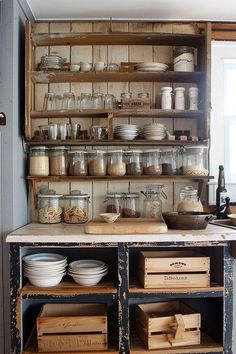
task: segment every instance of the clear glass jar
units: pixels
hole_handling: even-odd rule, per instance
[[[89,175],[94,176],[105,176],[107,172],[107,163],[106,152],[104,151],[98,150],[94,150],[89,153]]]
[[[160,220],[162,215],[162,202],[161,198],[162,196],[166,198],[166,196],[164,192],[163,191],[164,185],[151,185],[146,187],[146,192],[141,192],[144,194],[145,198],[143,202],[143,216],[146,218],[154,218],[158,220]]]
[[[91,94],[87,93],[81,93],[80,100],[80,109],[81,111],[85,109],[90,109],[91,107]]]
[[[123,204],[124,194],[120,193],[111,193],[113,194],[108,194],[107,193],[105,203],[106,201],[106,212],[109,213],[120,213],[120,217],[123,217]]]
[[[162,148],[160,152],[161,165],[162,169],[162,175],[168,175],[179,174],[179,149],[177,148]]]
[[[112,94],[106,94],[104,97],[104,108],[107,109],[114,109],[116,105],[116,103],[115,96]]]
[[[85,176],[89,173],[88,172],[87,151],[70,151],[68,152],[69,158],[69,175],[74,176]]]
[[[146,175],[160,175],[162,172],[162,167],[160,161],[160,150],[158,149],[145,149],[147,150],[143,150],[143,173]]]
[[[139,175],[143,174],[142,152],[141,150],[140,150],[127,150],[125,151],[126,165],[126,174],[129,175]]]
[[[75,97],[74,93],[69,92],[65,92],[63,96],[63,109],[74,109],[75,107]]]
[[[90,108],[95,109],[104,109],[104,99],[103,94],[99,93],[94,93],[92,97],[92,107]]]
[[[43,110],[55,110],[56,108],[55,98],[55,94],[53,93],[45,93],[43,106]]]
[[[203,207],[201,202],[200,199],[197,194],[197,190],[193,189],[193,187],[191,186],[186,186],[185,188],[181,189],[180,194],[180,201],[177,207],[177,211],[180,212],[203,212]]]
[[[123,218],[139,218],[141,214],[140,215],[139,194],[137,193],[124,193],[123,205],[122,214]]]
[[[50,175],[57,176],[63,176],[67,175],[68,165],[68,156],[67,154],[68,148],[64,146],[58,146],[50,148],[50,153],[49,151],[50,157]]]
[[[71,195],[64,195],[63,208],[63,221],[67,223],[72,223],[72,224],[76,223],[80,224],[85,223],[88,221],[88,215],[89,195],[87,194],[81,194],[80,191],[73,191],[72,190]]]
[[[63,108],[63,96],[59,94],[58,94],[56,95],[55,96],[55,101],[56,109],[58,110],[62,110]]]
[[[126,99],[131,99],[132,97],[132,93],[128,92],[125,92],[121,93],[121,100]]]
[[[38,197],[38,212],[39,222],[42,223],[51,224],[60,223],[61,221],[62,210],[61,205],[61,200],[63,196],[64,195],[50,194],[39,194]]]
[[[44,146],[38,146],[36,147],[31,147],[30,150],[30,163],[29,174],[32,176],[48,176],[49,174],[49,163],[48,148]]]
[[[182,170],[184,175],[195,176],[208,176],[209,172],[208,167],[208,147],[206,146],[186,146],[183,151],[183,166]]]
[[[122,150],[114,150],[112,151],[108,151],[107,154],[107,167],[108,175],[113,176],[121,176],[125,175],[126,171],[126,166],[125,161],[124,154]]]

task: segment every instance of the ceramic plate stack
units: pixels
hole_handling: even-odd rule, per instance
[[[139,128],[137,125],[127,124],[123,124],[115,127],[114,132],[114,136],[116,139],[127,140],[134,140],[139,134],[140,129]]]
[[[95,260],[79,260],[70,263],[69,266],[68,270],[68,274],[73,277],[74,281],[79,284],[85,286],[90,286],[98,284],[104,276],[108,274],[108,267],[103,261]]]
[[[166,129],[164,125],[157,123],[152,123],[154,124],[145,125],[143,129],[143,131],[144,139],[149,140],[163,140],[166,136]]]
[[[66,273],[67,261],[65,256],[59,254],[49,253],[37,253],[39,254],[34,254],[23,257],[24,264],[23,267],[24,271],[24,275],[29,279],[30,283],[36,286],[41,287],[48,287],[55,286],[59,284],[62,278]]]
[[[169,66],[163,63],[153,62],[144,62],[139,64],[136,67],[137,71],[146,72],[162,72],[167,70]]]

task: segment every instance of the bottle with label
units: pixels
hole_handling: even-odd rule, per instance
[[[225,187],[225,183],[224,168],[221,164],[219,167],[218,184],[218,186],[216,190],[216,207],[217,217],[219,220],[222,216],[223,218],[223,213],[221,212],[222,206],[225,202],[225,199],[227,191]]]

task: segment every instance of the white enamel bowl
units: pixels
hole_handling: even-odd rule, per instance
[[[54,276],[46,277],[42,277],[31,275],[28,276],[28,278],[31,284],[38,287],[50,287],[58,285],[61,282],[62,278],[66,273],[65,273]]]

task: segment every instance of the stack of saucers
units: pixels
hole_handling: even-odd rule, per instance
[[[108,265],[106,265],[103,261],[97,260],[86,259],[84,260],[80,260],[69,263],[68,274],[73,277],[74,281],[79,284],[85,286],[90,286],[98,284],[104,276],[108,274]]]
[[[144,139],[149,140],[163,140],[166,136],[166,129],[164,125],[157,123],[152,123],[154,124],[149,124],[144,126],[143,131]]]
[[[136,67],[137,71],[146,72],[159,72],[166,71],[168,69],[168,65],[164,64],[165,63],[151,62],[145,62],[138,64]]]
[[[48,287],[55,286],[59,284],[62,278],[66,273],[67,261],[65,256],[59,254],[49,253],[40,253],[36,254],[33,254],[23,257],[24,264],[23,267],[24,271],[24,275],[29,279],[30,283],[36,286],[41,287]]]
[[[137,125],[127,124],[123,124],[115,127],[114,132],[114,137],[118,139],[125,140],[133,140],[138,136],[139,132],[139,128]]]

